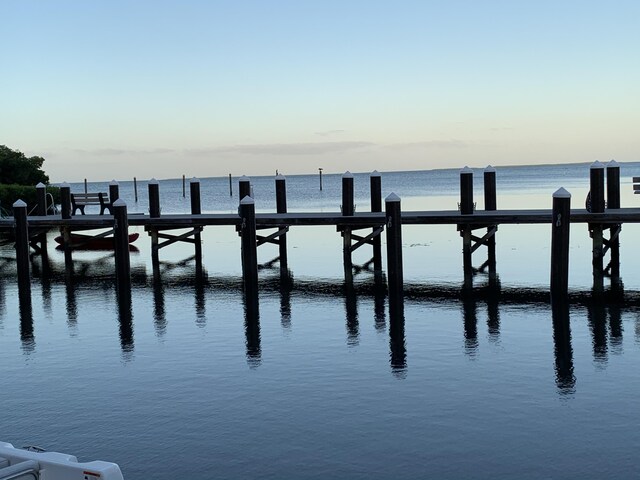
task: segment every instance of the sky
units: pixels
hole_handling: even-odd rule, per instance
[[[44,168],[54,182],[62,181],[194,177],[285,174],[361,172],[495,166],[504,165],[640,160],[640,1],[628,1],[360,0],[219,0],[0,0],[0,145],[45,158]]]

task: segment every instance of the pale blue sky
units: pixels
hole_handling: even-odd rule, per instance
[[[94,180],[239,174],[314,173],[321,166],[327,172],[416,169],[513,164],[640,160],[640,27],[639,1],[301,1],[87,1],[0,0],[0,59],[0,144],[46,157],[45,168],[54,181]]]

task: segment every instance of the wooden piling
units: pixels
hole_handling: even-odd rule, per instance
[[[233,174],[229,173],[229,188],[230,196],[233,196],[232,187],[232,175]]]
[[[275,179],[276,201],[276,210],[278,214],[282,214],[287,213],[286,184],[286,178],[282,175],[277,175]],[[279,261],[281,277],[283,278],[289,276],[288,266],[287,243],[287,235],[285,231],[278,237],[279,247]]]
[[[382,200],[381,177],[380,173],[376,171],[373,171],[370,176],[370,190],[371,212],[382,212]],[[374,274],[379,275],[382,271],[382,256],[381,235],[375,235],[372,240],[373,260]],[[375,233],[376,229],[374,226],[373,230]]]
[[[568,290],[569,251],[570,227],[571,196],[569,192],[563,188],[559,188],[553,195],[552,218],[551,259],[550,292],[551,291],[552,298],[559,300],[567,297]]]
[[[37,210],[36,211],[38,216],[47,216],[46,186],[41,182],[36,185]]]
[[[497,210],[496,172],[495,168],[490,165],[484,169],[484,203],[486,211],[493,211]],[[489,277],[495,277],[496,273],[496,246],[495,233],[488,238],[487,239],[487,257],[489,273]],[[490,232],[492,228],[497,228],[497,226],[489,226],[486,232]]]
[[[322,173],[323,169],[321,168],[319,168],[319,190],[321,191],[323,190]]]
[[[355,211],[354,198],[354,176],[348,171],[342,175],[342,216],[353,216]],[[343,246],[343,261],[345,276],[345,280],[348,286],[353,282],[353,268],[351,246],[351,228],[347,226],[342,228]]]
[[[402,230],[401,203],[399,197],[392,192],[385,200],[386,229],[387,249],[387,266],[388,288],[390,307],[395,312],[403,303],[403,272],[402,249]]]
[[[596,293],[602,291],[604,278],[604,250],[603,225],[598,223],[589,223],[589,229],[591,234],[593,247],[592,254],[593,280],[593,288]],[[604,177],[605,173],[604,165],[597,160],[590,166],[590,190],[591,212],[600,214],[605,212],[605,181]]]
[[[88,193],[88,185],[86,177],[84,180],[84,193]]]
[[[257,295],[258,279],[258,272],[256,232],[255,201],[249,196],[245,196],[240,202],[240,206],[239,210],[241,219],[241,247],[243,282],[246,295],[249,299]]]
[[[149,207],[149,213],[151,218],[159,218],[161,213],[160,201],[159,190],[159,185],[158,181],[152,178],[148,183]]]
[[[460,172],[460,213],[463,215],[472,215],[474,210],[473,191],[473,172],[469,167],[465,166]],[[463,264],[464,284],[465,288],[471,287],[473,275],[472,256],[472,230],[470,226],[464,224],[460,226],[460,234],[463,240]]]
[[[128,231],[128,220],[126,203],[121,199],[117,199],[113,204],[114,228],[114,251],[116,267],[116,281],[118,289],[125,289],[129,290],[131,286],[130,261]]]
[[[186,178],[184,174],[182,176],[182,186],[183,198],[186,198]]]
[[[19,292],[20,296],[30,296],[31,287],[30,282],[29,240],[27,213],[27,205],[23,200],[18,200],[13,204],[15,239],[16,262]]]
[[[137,184],[137,180],[135,176],[133,177],[134,193],[134,199],[137,204],[138,201],[138,195]]]
[[[618,164],[615,160],[611,160],[606,166],[607,196],[607,210],[621,208],[620,195],[620,168]],[[621,224],[609,225],[610,236],[609,240],[610,252],[610,256],[609,271],[613,282],[618,284],[620,275],[620,247],[619,234],[621,230]]]
[[[62,219],[70,219],[72,211],[71,206],[71,199],[70,186],[67,182],[60,184],[61,208],[61,215]]]
[[[190,181],[190,192],[191,214],[200,216],[201,212],[200,180],[194,177]],[[196,275],[197,278],[201,278],[203,273],[202,262],[202,241],[200,232],[194,233],[195,251]]]
[[[239,200],[242,201],[246,197],[251,197],[251,183],[249,177],[243,175],[239,178],[238,182],[239,194]]]
[[[114,178],[109,184],[109,200],[112,206],[115,201],[119,199],[119,184]],[[113,212],[110,213],[113,214]]]

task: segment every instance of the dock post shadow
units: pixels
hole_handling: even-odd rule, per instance
[[[553,330],[554,351],[555,363],[556,383],[559,393],[564,394],[571,394],[575,392],[576,379],[574,373],[573,354],[571,340],[570,315],[569,302],[564,298],[556,299],[551,302]]]

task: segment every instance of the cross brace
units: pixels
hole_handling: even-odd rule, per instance
[[[177,236],[158,232],[157,233],[158,238],[166,239],[165,242],[158,243],[157,248],[158,250],[162,248],[172,244],[180,241],[195,244],[197,239],[193,238],[188,238],[198,233],[202,232],[203,227],[198,226],[187,232]]]
[[[277,231],[267,236],[262,236],[258,235],[256,236],[257,240],[257,246],[267,243],[275,244],[280,245],[279,237],[283,235],[288,232],[289,228],[287,225],[286,227],[278,229]]]
[[[371,233],[365,237],[361,237],[352,233],[352,238],[358,241],[350,247],[351,253],[361,246],[365,244],[373,245],[373,238],[380,235],[385,227],[381,226],[375,230]]]

